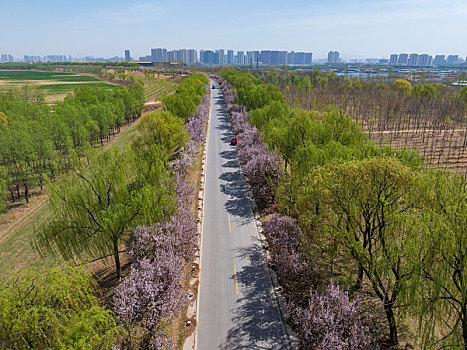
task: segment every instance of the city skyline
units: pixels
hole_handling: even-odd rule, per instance
[[[387,0],[375,2],[367,0],[337,1],[332,2],[296,0],[291,4],[278,1],[259,0],[253,3],[240,0],[234,4],[205,0],[194,3],[180,0],[169,1],[165,0],[128,3],[122,0],[93,2],[86,0],[75,3],[64,3],[53,0],[38,3],[26,0],[12,2],[0,0],[3,11],[0,15],[0,19],[7,30],[0,32],[0,51],[9,53],[16,57],[26,54],[37,55],[58,54],[64,52],[68,55],[105,57],[120,56],[123,49],[131,49],[135,58],[146,54],[146,47],[166,47],[171,50],[180,47],[189,47],[197,50],[222,47],[244,51],[273,49],[277,50],[313,52],[315,58],[325,59],[330,50],[338,50],[342,58],[389,57],[392,52],[422,52],[433,55],[454,53],[462,57],[467,56],[463,35],[467,30],[467,3],[462,0],[447,0],[442,2],[431,0]]]
[[[445,54],[429,55],[425,53],[392,53],[389,58],[380,58],[368,57],[364,59],[344,59],[338,51],[329,51],[326,59],[317,58],[313,59],[313,52],[269,50],[260,50],[248,51],[227,49],[207,50],[202,49],[198,51],[194,49],[181,49],[169,50],[165,48],[152,48],[149,55],[133,57],[130,49],[124,49],[124,56],[115,56],[108,58],[103,58],[88,56],[84,58],[74,57],[70,55],[48,55],[44,56],[26,55],[21,58],[16,58],[9,54],[0,53],[0,63],[13,62],[26,62],[30,63],[41,62],[91,62],[95,61],[120,62],[124,61],[143,62],[182,62],[189,65],[197,64],[218,65],[252,65],[258,63],[264,65],[299,65],[303,66],[321,64],[351,64],[355,63],[378,64],[397,66],[428,67],[432,66],[439,67],[445,66],[458,67],[467,65],[467,59],[455,54]]]

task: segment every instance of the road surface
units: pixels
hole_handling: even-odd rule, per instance
[[[246,192],[244,180],[240,170],[235,147],[230,145],[232,134],[223,98],[217,84],[216,89],[212,90],[211,113],[208,134],[209,139],[207,153],[203,232],[202,242],[198,318],[196,348],[200,350],[223,349],[289,349],[288,340],[279,308],[273,293],[273,289],[258,239],[253,215]]]

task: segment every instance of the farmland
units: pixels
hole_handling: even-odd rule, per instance
[[[146,74],[144,78],[141,78],[144,84],[145,90],[145,97],[148,102],[153,102],[162,100],[166,96],[172,93],[175,89],[177,85],[177,81],[172,78],[156,79],[153,74]]]
[[[116,85],[108,84],[93,76],[82,75],[70,73],[50,72],[24,71],[0,71],[0,89],[5,88],[21,88],[25,86],[36,88],[44,94],[45,102],[52,103],[58,100],[63,100],[66,95],[78,87],[87,86],[96,87],[100,87],[108,89],[113,89]]]
[[[452,170],[467,177],[467,128],[465,122],[467,110],[467,89],[436,83],[418,83],[400,79],[394,79],[390,82],[367,80],[356,78],[339,77],[331,74],[294,74],[287,78],[275,72],[260,75],[265,82],[271,82],[281,87],[290,106],[299,106],[307,110],[325,111],[331,105],[346,113],[359,124],[363,132],[378,145],[392,146],[397,149],[407,148],[416,150],[424,157],[426,167],[439,167]]]

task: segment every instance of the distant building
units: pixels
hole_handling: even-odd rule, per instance
[[[398,54],[392,54],[390,55],[389,64],[392,65],[397,65],[398,61],[398,56],[399,58]]]
[[[130,50],[125,50],[125,60],[126,62],[130,62],[131,61]]]
[[[246,63],[251,65],[255,65],[257,61],[260,57],[260,52],[258,51],[247,51],[247,61]]]
[[[444,66],[446,64],[445,55],[436,55],[433,63],[436,66]]]
[[[432,56],[427,54],[421,54],[423,55],[419,55],[417,65],[420,66],[424,67],[428,67],[432,65]]]
[[[172,51],[167,51],[167,58],[166,62],[175,62],[176,60],[176,58],[175,51],[171,50]]]
[[[225,63],[231,65],[235,64],[234,63],[234,51],[232,50],[227,50],[227,58]]]
[[[237,51],[237,64],[241,65],[245,63],[246,63],[245,60],[245,56],[243,51]]]
[[[404,53],[400,53],[402,54],[399,54],[398,63],[400,65],[407,65],[408,63],[408,54]]]
[[[418,54],[414,53],[411,53],[407,65],[410,66],[417,66],[418,62]]]
[[[185,62],[186,64],[191,65],[197,62],[198,60],[197,54],[197,50],[193,49],[188,49],[187,52],[187,58]]]
[[[449,55],[447,58],[447,64],[448,66],[452,66],[458,64],[459,59],[458,55]]]
[[[200,62],[206,64],[215,64],[216,58],[216,53],[210,50],[200,50]]]
[[[287,58],[287,64],[290,65],[311,65],[312,61],[312,53],[306,52],[296,52],[292,51],[288,53]]]
[[[216,50],[217,58],[217,62],[215,63],[222,65],[226,62],[224,62],[224,58],[225,52],[224,54],[224,49],[218,49],[220,50]]]
[[[339,52],[335,51],[330,51],[328,54],[327,64],[336,64],[340,63],[339,54]]]
[[[154,62],[158,62],[158,63],[162,62],[166,62],[168,61],[167,54],[167,49],[163,48],[157,48],[155,49],[151,49],[151,59],[150,61]]]
[[[174,61],[177,62],[183,62],[183,63],[187,62],[187,50],[185,49],[179,49],[177,50],[173,50],[174,54]]]
[[[366,63],[371,64],[379,64],[380,59],[378,58],[367,58],[366,61]]]

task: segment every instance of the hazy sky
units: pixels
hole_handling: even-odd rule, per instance
[[[123,49],[130,49],[133,58],[149,54],[149,49],[157,47],[176,48],[253,50],[270,49],[305,51],[312,51],[315,58],[325,57],[330,50],[337,50],[345,57],[387,57],[392,53],[458,54],[465,59],[467,55],[467,0],[256,0],[201,0],[197,1],[179,0],[127,1],[115,0],[0,0],[0,53],[8,53],[19,57],[23,55],[68,54],[75,56],[91,55],[98,57],[123,56]]]

